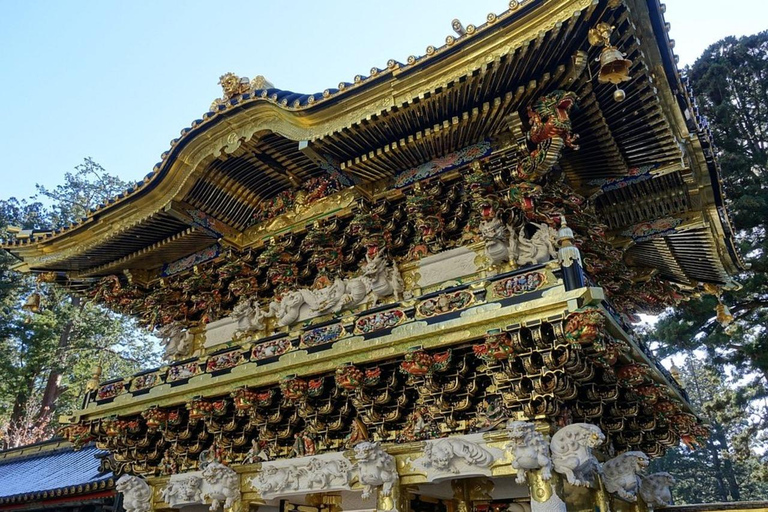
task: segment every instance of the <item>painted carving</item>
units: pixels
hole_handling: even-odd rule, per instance
[[[123,494],[123,507],[126,512],[149,512],[152,492],[150,486],[142,478],[132,475],[125,474],[118,479],[115,485],[115,489],[119,492]]]
[[[522,159],[517,169],[517,176],[526,181],[535,181],[546,175],[559,158],[561,152],[565,146],[575,149],[579,147],[573,143],[579,136],[572,134],[571,121],[568,113],[577,103],[576,93],[557,90],[540,98],[533,107],[528,109],[528,115],[531,128],[528,134],[528,138],[536,147]]]
[[[348,489],[350,484],[352,465],[345,459],[339,459],[324,457],[312,457],[301,462],[296,462],[265,465],[263,471],[257,476],[251,479],[252,486],[259,492],[262,497],[269,499],[279,495],[313,491],[321,491],[331,489]]]
[[[666,472],[661,472],[642,477],[639,493],[640,496],[646,504],[655,508],[665,507],[672,504],[672,495],[669,487],[675,484],[675,478],[670,474]]]
[[[234,336],[241,336],[252,331],[260,331],[265,329],[265,324],[264,320],[266,315],[260,308],[256,300],[243,297],[235,306],[230,315],[237,323],[237,329]]]
[[[593,343],[602,337],[607,319],[599,308],[588,306],[577,310],[570,314],[568,316],[564,330],[564,334],[567,341],[580,344]]]
[[[475,443],[463,439],[453,438],[448,438],[426,443],[422,464],[426,468],[434,468],[435,470],[457,474],[461,473],[456,463],[463,461],[466,465],[484,468],[489,467],[494,461],[494,457],[492,453]]]
[[[552,437],[550,445],[553,466],[555,471],[564,475],[569,483],[576,486],[588,486],[592,481],[594,472],[600,467],[591,450],[605,441],[605,437],[600,428],[594,425],[585,423],[575,423],[559,429]]]
[[[202,478],[196,475],[188,475],[175,480],[170,480],[162,492],[162,499],[173,508],[185,505],[197,503],[202,503],[203,499],[202,492]]]
[[[442,372],[448,369],[452,358],[452,350],[450,349],[440,353],[430,354],[425,351],[420,347],[413,347],[405,354],[404,359],[399,368],[400,372],[409,375],[418,377],[430,375],[436,372]]]
[[[254,346],[251,352],[251,360],[261,360],[282,355],[293,349],[293,346],[289,338],[280,338],[261,343]]]
[[[383,311],[360,317],[355,323],[355,333],[362,334],[368,334],[380,330],[394,327],[405,321],[407,317],[403,311],[399,309],[392,309],[387,311]]]
[[[164,326],[158,330],[158,334],[164,347],[164,356],[166,359],[179,358],[189,355],[191,347],[192,337],[188,332],[184,331],[179,323],[172,323]]]
[[[359,475],[359,482],[363,487],[362,498],[366,499],[370,497],[375,487],[381,487],[381,494],[385,496],[390,496],[394,485],[397,482],[398,476],[394,457],[383,450],[378,442],[363,442],[356,445],[354,449],[354,456]]]
[[[447,293],[422,301],[416,308],[418,315],[422,317],[430,317],[448,313],[469,307],[474,301],[474,295],[470,292],[465,290],[461,290],[453,293]]]
[[[203,471],[202,476],[207,488],[203,497],[210,502],[209,512],[215,512],[221,509],[229,509],[239,502],[241,497],[239,481],[239,477],[235,471],[217,461],[213,461],[208,464]]]
[[[603,480],[605,488],[608,492],[616,494],[621,498],[632,502],[636,501],[638,492],[641,484],[639,473],[643,471],[649,464],[649,459],[645,453],[638,451],[628,451],[608,461],[603,464]]]
[[[548,481],[551,477],[552,465],[549,446],[543,435],[537,431],[533,423],[522,421],[509,421],[506,426],[507,433],[510,441],[505,448],[513,454],[512,467],[517,471],[516,482],[522,485],[526,480],[526,471],[541,469],[541,478]]]

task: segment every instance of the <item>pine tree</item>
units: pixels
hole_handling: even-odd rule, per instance
[[[55,431],[58,414],[77,408],[85,386],[96,366],[104,367],[103,378],[127,375],[157,363],[157,353],[153,339],[142,332],[132,320],[121,317],[89,302],[88,298],[74,294],[57,285],[36,282],[34,277],[13,271],[14,257],[0,250],[0,369],[4,378],[0,382],[0,422],[3,446],[10,447],[45,439]],[[13,226],[29,229],[54,229],[82,218],[91,209],[125,189],[126,185],[89,158],[65,177],[65,183],[50,190],[38,185],[38,192],[51,204],[47,207],[39,201],[18,201],[14,197],[0,202],[0,238],[7,239],[14,235],[7,228]],[[34,314],[21,310],[25,298],[35,291],[42,295],[42,310]]]

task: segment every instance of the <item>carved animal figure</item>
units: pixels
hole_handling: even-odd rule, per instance
[[[163,326],[158,330],[158,334],[164,347],[164,357],[168,359],[179,356],[182,357],[188,355],[190,347],[190,335],[182,329],[180,325],[176,323],[172,323]]]
[[[554,246],[554,241],[557,235],[556,231],[551,228],[548,224],[544,223],[531,223],[538,228],[531,238],[531,242],[534,247],[534,256],[533,256],[537,263],[544,263],[553,259],[557,258],[557,252]]]
[[[371,496],[374,487],[382,486],[382,493],[385,497],[390,495],[394,484],[398,478],[394,457],[383,450],[378,442],[363,442],[356,445],[354,449],[354,456],[359,476],[359,480],[363,487],[362,498],[366,499]]]
[[[489,220],[484,220],[480,222],[479,227],[480,234],[485,243],[485,252],[489,259],[495,264],[499,264],[510,260],[509,239],[507,228],[497,216]]]
[[[654,507],[665,507],[672,504],[672,495],[669,487],[675,484],[675,478],[667,472],[661,472],[641,477],[641,482],[639,495],[647,505]]]
[[[236,333],[240,334],[244,334],[250,331],[257,330],[263,330],[265,327],[264,319],[268,315],[260,309],[257,301],[245,298],[242,298],[233,309],[230,316],[237,321],[237,329]]]
[[[424,450],[424,466],[429,467],[430,466],[442,471],[448,471],[455,474],[460,472],[456,465],[456,459],[462,459],[467,465],[481,467],[488,467],[493,463],[494,459],[493,455],[489,451],[474,443],[460,439],[451,439],[449,438],[427,443]]]
[[[597,426],[585,423],[575,423],[559,429],[552,437],[550,447],[554,470],[564,475],[569,483],[576,486],[586,486],[591,483],[594,471],[599,469],[599,463],[592,453],[591,449],[605,442],[605,436]]]
[[[151,493],[151,489],[145,481],[137,476],[124,474],[120,477],[115,484],[115,489],[119,492],[123,494],[123,507],[126,512],[149,512],[150,508]]]
[[[351,470],[351,466],[347,461],[341,460],[323,460],[316,458],[312,458],[308,464],[302,469],[302,473],[307,474],[307,486],[311,489],[322,489],[327,488],[333,485],[344,485],[349,483],[349,473]]]
[[[276,318],[278,325],[282,327],[293,324],[299,317],[301,307],[304,302],[302,294],[298,291],[292,291],[285,294],[279,301],[274,300],[270,303],[267,316]]]
[[[371,307],[375,307],[379,299],[392,295],[394,295],[396,301],[399,301],[401,294],[404,289],[404,283],[397,267],[394,263],[389,267],[388,261],[381,252],[377,252],[375,256],[372,257],[366,254],[366,263],[363,268],[361,278],[365,283],[373,298]]]
[[[522,485],[526,480],[526,471],[540,469],[543,481],[551,479],[552,463],[548,444],[541,433],[536,431],[534,423],[510,420],[505,427],[511,442],[506,445],[506,449],[510,449],[513,456],[511,464],[513,468],[517,470],[516,482]]]
[[[572,134],[571,128],[570,111],[577,103],[577,96],[572,92],[557,90],[540,99],[533,107],[528,109],[528,115],[531,128],[528,134],[529,140],[536,145],[535,149],[522,159],[518,165],[517,172],[518,177],[529,182],[537,180],[546,175],[557,161],[561,151],[566,146],[575,149],[579,149],[575,142],[579,135]]]
[[[202,491],[201,487],[202,481],[198,476],[190,476],[183,479],[169,482],[162,492],[162,496],[164,501],[173,507],[180,503],[202,503]]]
[[[229,509],[239,502],[241,496],[239,482],[239,478],[236,472],[230,468],[218,462],[215,461],[208,464],[203,472],[202,476],[209,489],[205,494],[204,497],[211,500],[210,512],[217,512],[220,508]]]
[[[649,464],[649,459],[643,452],[637,451],[628,451],[608,461],[603,464],[603,480],[605,487],[608,492],[613,493],[626,500],[635,502],[640,486],[640,478],[639,473],[643,471]]]
[[[264,469],[259,475],[251,480],[253,487],[259,491],[262,496],[278,493],[289,490],[294,490],[298,489],[299,481],[298,476],[293,466],[282,467],[270,466]]]

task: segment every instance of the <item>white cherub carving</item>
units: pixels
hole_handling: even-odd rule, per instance
[[[523,484],[526,480],[526,471],[540,469],[543,481],[551,479],[552,463],[549,446],[543,435],[537,431],[535,425],[530,422],[510,420],[505,426],[510,440],[505,449],[510,449],[513,456],[512,467],[517,470],[516,483]]]
[[[670,488],[675,482],[675,478],[670,474],[666,472],[661,472],[641,477],[641,482],[639,495],[647,505],[657,508],[668,506],[672,504],[672,496]]]
[[[121,475],[115,484],[115,489],[119,492],[123,494],[123,507],[126,512],[149,512],[151,503],[151,488],[142,478],[132,475]]]
[[[619,455],[603,464],[603,481],[605,488],[608,492],[617,494],[619,497],[632,502],[636,501],[638,492],[640,487],[640,478],[638,473],[642,472],[649,464],[649,459],[645,453],[638,451],[629,451]]]
[[[492,453],[475,443],[460,439],[448,438],[426,443],[424,451],[424,460],[423,465],[426,467],[433,467],[438,470],[443,471],[448,471],[455,474],[461,473],[456,466],[457,459],[462,459],[468,466],[488,467],[493,463],[494,457]]]
[[[381,491],[384,496],[389,496],[395,483],[398,478],[395,461],[394,457],[383,450],[378,442],[370,442],[366,441],[358,444],[354,447],[354,455],[359,476],[359,481],[363,487],[362,498],[366,499],[371,496],[374,488],[379,486],[383,487]]]
[[[564,475],[569,483],[576,486],[588,486],[592,481],[593,473],[599,469],[599,464],[591,450],[605,441],[605,436],[597,426],[586,423],[575,423],[566,426],[557,431],[552,437],[550,445],[553,466],[555,471]]]
[[[207,490],[204,495],[205,500],[210,500],[211,504],[209,508],[210,512],[217,512],[220,508],[229,509],[235,505],[240,500],[241,496],[238,476],[235,471],[217,461],[213,461],[208,464],[203,472],[203,479],[207,486]]]

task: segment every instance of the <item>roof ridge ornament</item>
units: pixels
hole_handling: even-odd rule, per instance
[[[231,100],[244,94],[260,90],[272,89],[275,86],[262,75],[258,75],[252,81],[246,76],[239,76],[231,72],[227,72],[219,78],[218,84],[222,87],[223,97],[215,100],[211,105],[210,110],[213,111],[217,110],[219,106],[225,106]]]

